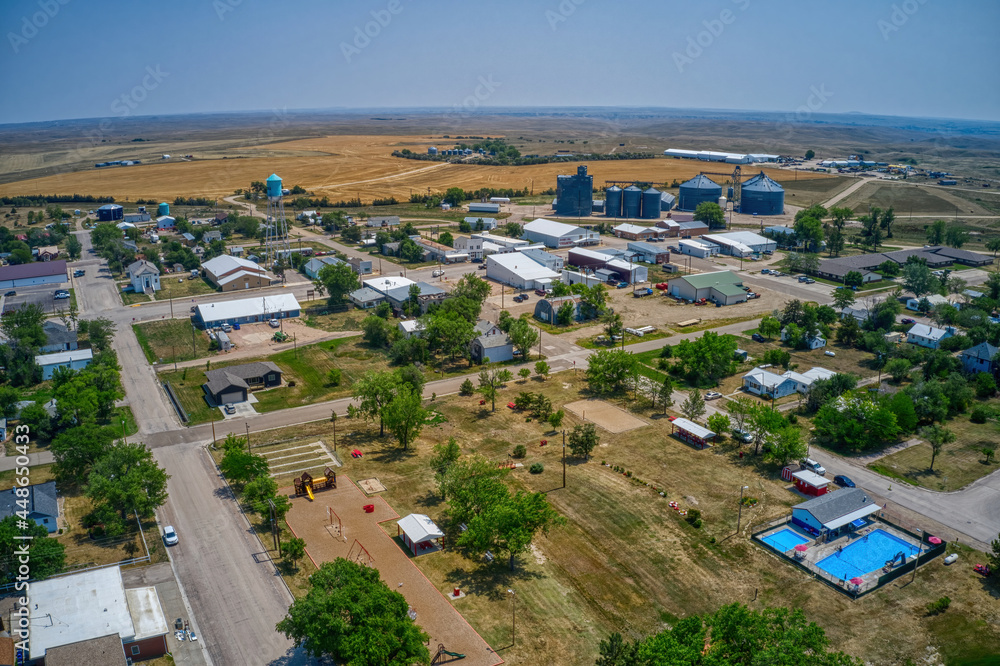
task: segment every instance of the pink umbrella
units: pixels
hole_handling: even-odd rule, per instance
[[[932,544],[939,545],[937,544],[943,543],[941,539],[935,536],[929,536],[928,541]]]
[[[794,547],[795,551],[801,552],[805,552],[808,550],[808,546],[805,544],[799,544]]]
[[[855,577],[849,580],[852,584],[859,585],[863,583],[864,582],[862,578],[858,577]]]

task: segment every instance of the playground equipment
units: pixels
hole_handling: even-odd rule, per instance
[[[295,495],[297,498],[305,494],[311,502],[315,499],[314,494],[315,490],[334,489],[337,487],[336,474],[329,466],[324,471],[324,476],[318,477],[314,479],[308,472],[304,472],[300,477],[295,478],[293,482]]]
[[[906,563],[906,556],[901,550],[891,559],[886,562],[884,566],[890,569],[894,568],[896,565],[897,559],[901,565]]]
[[[431,664],[444,663],[444,661],[439,662],[439,660],[446,656],[452,657],[455,659],[447,661],[457,661],[466,658],[465,654],[458,653],[446,650],[444,644],[439,644],[436,652],[432,660]]]

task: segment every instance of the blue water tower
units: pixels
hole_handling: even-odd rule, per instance
[[[280,198],[282,195],[282,179],[275,174],[273,174],[266,180],[267,192],[268,198]]]
[[[169,210],[170,212],[169,203],[163,202],[158,205],[158,216],[169,216]]]

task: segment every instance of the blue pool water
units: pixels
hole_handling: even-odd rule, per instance
[[[879,569],[899,552],[903,552],[908,558],[920,552],[918,547],[880,529],[859,538],[839,552],[831,554],[817,563],[817,567],[837,578],[848,579],[861,576]]]
[[[769,545],[777,550],[784,552],[793,549],[796,545],[808,543],[809,540],[801,536],[791,529],[787,528],[763,538],[762,540]]]

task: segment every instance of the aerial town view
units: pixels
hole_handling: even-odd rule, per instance
[[[842,3],[519,0],[477,2],[188,0],[6,0],[0,4],[4,98],[0,113],[0,666],[434,666],[1000,666],[1000,4],[983,0],[846,0]]]

